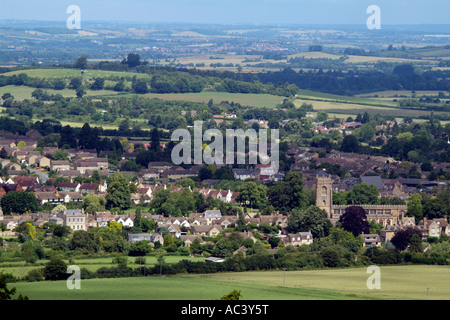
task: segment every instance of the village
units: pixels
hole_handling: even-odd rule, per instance
[[[11,215],[7,212],[1,212],[0,223],[5,226],[0,237],[12,237],[16,235],[14,230],[22,221],[30,221],[37,227],[42,228],[44,224],[50,222],[68,227],[74,231],[108,226],[112,220],[121,224],[125,231],[134,227],[135,213],[101,212],[87,212],[83,208],[67,209],[64,205],[83,203],[85,196],[105,197],[108,191],[107,177],[117,173],[133,177],[130,181],[135,187],[131,196],[132,206],[148,206],[152,201],[156,192],[161,189],[181,193],[185,189],[193,190],[190,186],[186,188],[176,184],[181,180],[197,176],[202,166],[193,166],[187,169],[167,162],[150,162],[147,169],[143,169],[138,172],[124,172],[112,167],[105,155],[98,155],[96,150],[76,149],[66,149],[67,160],[57,160],[58,147],[45,147],[37,150],[38,132],[30,130],[27,135],[18,137],[5,132],[0,140],[0,164],[4,174],[1,179],[0,198],[12,191],[24,191],[34,194],[40,206],[49,206],[47,212],[28,212],[22,215]],[[408,226],[417,226],[422,229],[423,239],[450,234],[450,228],[445,218],[428,219],[424,218],[418,222],[407,216],[406,202],[411,195],[417,193],[432,193],[435,189],[447,186],[447,181],[428,181],[425,174],[416,179],[406,178],[389,179],[378,173],[394,172],[398,175],[407,169],[392,158],[350,153],[332,150],[328,153],[321,148],[300,148],[292,144],[286,154],[293,159],[291,171],[301,173],[305,190],[316,190],[316,205],[328,212],[330,220],[336,223],[337,218],[332,215],[340,210],[332,202],[332,193],[347,192],[362,183],[377,187],[379,197],[405,200],[398,210],[381,210],[381,214],[398,215],[392,219],[377,219],[384,228],[377,234],[362,234],[365,246],[378,246],[391,240],[397,231]],[[238,214],[227,215],[219,210],[206,210],[202,212],[192,212],[187,216],[179,217],[143,212],[142,217],[156,221],[158,228],[167,228],[169,234],[180,240],[188,247],[198,238],[202,243],[219,235],[227,236],[240,218]],[[275,211],[267,215],[251,208],[244,212],[245,224],[257,229],[262,225],[276,227],[277,233],[260,233],[265,242],[271,237],[279,238],[283,245],[299,246],[312,243],[314,239],[311,231],[290,233],[287,227],[288,215]],[[283,181],[285,172],[270,172],[268,165],[255,165],[247,169],[232,169],[235,181],[257,181],[262,183]],[[236,207],[243,205],[237,201],[240,191],[220,190],[211,187],[193,188],[206,199],[211,198]],[[322,192],[317,182],[317,175],[326,170],[320,166],[325,163],[351,174],[343,175],[329,173],[328,209],[317,198],[317,194]],[[128,233],[128,242],[133,243],[144,240],[154,243],[164,244],[163,234],[156,232],[150,233]],[[257,240],[252,232],[241,232],[243,238]],[[97,182],[83,182],[96,174],[102,178]],[[374,221],[380,209],[367,210]],[[220,181],[211,179],[203,181],[207,185],[213,186]],[[447,168],[448,164],[433,164],[433,169]],[[131,153],[124,153],[123,162],[136,155]],[[51,209],[62,204],[62,210]],[[339,206],[342,213],[346,206]],[[49,177],[48,172],[54,173]]]

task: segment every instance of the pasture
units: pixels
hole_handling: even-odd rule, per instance
[[[396,266],[380,266],[381,289],[367,289],[367,281],[370,275],[365,268],[331,269],[294,271],[263,271],[205,274],[196,275],[192,274],[183,274],[172,276],[156,276],[132,278],[81,280],[81,290],[68,290],[65,281],[27,283],[23,282],[10,284],[11,288],[16,286],[17,292],[27,296],[31,299],[54,300],[74,300],[78,299],[87,300],[101,299],[110,300],[124,299],[137,300],[214,300],[233,290],[240,290],[242,294],[242,300],[345,300],[352,299],[363,300],[368,299],[383,300],[448,300],[450,296],[450,289],[449,266],[400,265]]]
[[[358,113],[362,114],[366,112],[370,114],[379,114],[385,116],[390,116],[403,118],[404,117],[409,116],[413,118],[423,116],[429,116],[431,112],[423,110],[403,109],[399,107],[389,106],[381,106],[366,104],[361,104],[350,102],[340,101],[315,100],[298,98],[293,102],[298,108],[304,103],[312,104],[315,111],[324,111],[330,114],[358,115]]]
[[[14,71],[2,74],[5,76],[9,76],[18,75],[23,73],[33,78],[60,79],[69,79],[75,77],[80,77],[82,76],[86,78],[95,77],[100,77],[105,78],[112,77],[128,77],[130,78],[134,76],[139,77],[148,77],[149,75],[141,73],[137,73],[118,71],[92,70],[88,70],[82,74],[82,71],[78,69],[52,68],[41,68],[39,69],[33,69]]]
[[[25,86],[21,86],[7,85],[9,86],[0,87],[0,98],[4,93],[9,93],[13,95],[15,99],[20,100],[29,99],[33,99],[32,96],[33,91],[37,90],[36,88]],[[61,94],[65,98],[73,98],[77,96],[75,90],[67,89],[60,90],[48,89],[41,89],[49,94]],[[86,92],[86,96],[90,97],[105,96],[117,95],[117,92],[110,90],[100,90],[96,91],[87,89]]]
[[[186,101],[207,103],[211,98],[217,104],[223,101],[238,103],[244,106],[249,106],[270,108],[274,108],[278,104],[282,104],[284,97],[266,94],[248,94],[238,93],[216,92],[201,92],[199,93],[164,94],[151,93],[143,95],[147,98],[151,99],[155,98],[164,100],[175,101]]]
[[[22,260],[17,261],[5,262],[0,263],[0,273],[10,274],[16,277],[22,278],[31,270],[44,267],[48,260],[39,260],[33,265],[27,264]],[[66,264],[72,264],[77,265],[81,268],[85,268],[93,272],[102,267],[111,267],[116,265],[112,263],[114,256],[106,257],[84,258],[86,257],[73,258],[71,261],[65,260]],[[176,263],[182,260],[199,261],[204,261],[203,257],[172,256],[165,256],[164,259],[165,263],[171,264]],[[157,262],[157,258],[154,256],[145,256],[146,261],[145,266],[147,267],[154,266]],[[139,267],[140,265],[135,263],[135,257],[127,257],[128,265],[133,268]]]

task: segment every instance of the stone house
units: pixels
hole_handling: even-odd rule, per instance
[[[72,210],[67,210],[61,211],[57,214],[58,216],[59,217],[63,219],[64,223],[64,225],[68,226],[73,230],[75,231],[80,230],[87,230],[86,222],[86,216],[83,211],[83,210],[78,209],[74,209]]]
[[[200,243],[204,243],[204,242],[201,236],[197,235],[181,235],[179,239],[184,243],[186,247],[190,247],[192,243],[193,243],[195,239],[199,239],[200,241]]]
[[[299,246],[300,246],[304,244],[310,245],[309,244],[313,243],[313,237],[310,231],[306,232],[300,232],[293,234],[288,234],[286,238],[284,238],[286,245]]]
[[[211,237],[219,235],[223,230],[221,226],[217,225],[198,226],[194,225],[191,229],[191,232],[196,235]]]
[[[378,247],[381,246],[382,241],[380,236],[377,234],[364,234],[364,233],[361,235],[363,239],[363,247],[369,247],[374,246]]]
[[[159,242],[162,246],[164,243],[164,239],[161,234],[155,233],[143,233],[131,234],[132,233],[128,234],[128,241],[131,243],[135,243],[139,241],[147,241],[151,243]]]
[[[70,170],[70,162],[65,160],[52,160],[51,163],[50,169],[53,171],[63,171]]]

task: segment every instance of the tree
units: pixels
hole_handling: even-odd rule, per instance
[[[14,300],[13,298],[16,293],[16,288],[12,287],[14,288],[8,289],[7,286],[7,282],[5,277],[0,272],[0,301],[10,300]],[[28,300],[28,296],[23,296],[20,294],[17,299],[18,300]]]
[[[246,222],[243,210],[239,210],[238,214],[238,218],[235,225],[236,230],[241,232],[247,230],[247,222]]]
[[[160,142],[160,133],[158,129],[157,128],[153,128],[150,132],[150,151],[153,151],[155,154],[158,159],[158,157],[161,149]]]
[[[362,237],[358,236],[355,237],[351,232],[342,229],[337,227],[333,227],[330,232],[329,239],[335,244],[342,247],[347,249],[352,252],[356,254],[363,246],[363,241]]]
[[[221,238],[216,244],[212,252],[214,256],[219,257],[226,257],[231,255],[236,248],[233,245],[232,241],[226,238]]]
[[[241,292],[242,291],[234,290],[221,297],[219,300],[239,300],[242,296]]]
[[[202,253],[203,249],[201,245],[201,241],[200,238],[196,237],[193,242],[192,242],[190,247],[191,253],[195,254],[199,254]]]
[[[122,61],[122,64],[127,64],[129,68],[132,68],[141,65],[140,56],[139,54],[135,53],[132,53],[128,54],[127,58]]]
[[[415,219],[415,223],[417,224],[423,217],[422,194],[416,193],[410,196],[407,202],[407,216],[414,217]]]
[[[58,225],[56,225],[53,230],[53,235],[56,237],[63,238],[61,237],[66,237],[70,234],[71,230],[72,229],[68,226]]]
[[[420,230],[418,228],[414,227],[408,227],[405,229],[397,231],[391,240],[391,242],[395,247],[397,249],[402,251],[406,249],[410,244],[412,236],[416,234],[421,238],[422,235]]]
[[[74,62],[73,67],[77,69],[87,69],[88,65],[87,57],[85,56],[81,56]]]
[[[339,262],[339,255],[335,248],[331,247],[325,247],[320,253],[320,255],[324,263],[327,267],[337,267]]]
[[[129,181],[123,175],[115,173],[110,177],[110,181],[108,184],[106,199],[106,208],[109,209],[114,208],[118,208],[122,210],[128,210],[131,206],[131,195],[129,187]]]
[[[4,214],[9,214],[14,213],[23,214],[29,212],[35,212],[38,210],[39,206],[36,196],[32,193],[28,192],[14,191],[10,191],[2,197],[0,203]]]
[[[344,229],[353,233],[354,236],[360,235],[362,233],[368,234],[370,230],[370,226],[367,220],[367,216],[365,211],[362,207],[358,206],[351,206],[346,208],[344,214],[341,215],[339,221]]]
[[[62,149],[57,149],[52,155],[52,160],[68,160],[69,154],[66,150]]]
[[[58,145],[61,148],[76,148],[77,146],[77,141],[75,137],[74,129],[68,125],[63,127],[60,135],[60,139]]]
[[[91,85],[91,90],[102,90],[104,87],[105,80],[102,78],[97,78],[93,81],[95,82]]]
[[[105,210],[106,201],[104,197],[100,197],[93,195],[86,195],[83,199],[82,207],[86,213],[93,213],[100,212]]]
[[[21,254],[24,259],[27,263],[34,264],[38,259],[42,259],[44,256],[44,252],[42,246],[40,242],[29,239],[23,243],[21,250]]]
[[[144,80],[146,79],[139,79],[132,85],[132,89],[136,92],[134,93],[140,94],[144,94],[149,92],[149,89],[146,81]]]
[[[130,247],[128,254],[130,256],[144,256],[149,253],[151,249],[150,245],[148,241],[137,241],[137,242],[132,244]]]
[[[319,208],[315,206],[311,206],[306,209],[307,210],[293,209],[291,213],[288,218],[287,224],[287,228],[290,233],[305,232],[311,231],[314,238],[320,238],[328,236],[332,225],[329,219],[328,219],[326,211]]]
[[[91,180],[93,183],[97,183],[99,184],[101,180],[100,174],[98,170],[94,170],[91,176]]]
[[[359,144],[358,139],[355,135],[349,134],[351,135],[346,135],[343,140],[341,146],[341,151],[346,152],[358,152],[360,148],[360,142]]]
[[[152,219],[151,220],[145,217],[144,216],[141,220],[141,230],[146,233],[156,229],[156,228],[158,225],[156,220]]]
[[[56,256],[52,256],[50,259],[45,265],[43,272],[45,280],[57,281],[58,280],[65,280],[68,278],[67,269],[67,264],[60,258]]]
[[[267,189],[264,185],[260,185],[252,181],[248,181],[241,185],[239,189],[239,194],[235,200],[241,203],[243,203],[246,207],[247,205],[251,208],[261,208],[266,203],[267,193]]]
[[[371,124],[368,124],[368,123],[357,129],[357,134],[359,141],[363,142],[367,142],[372,141],[375,135],[375,131]]]
[[[448,206],[443,198],[435,196],[425,196],[422,201],[423,205],[423,216],[427,218],[427,219],[442,218],[449,214],[448,210],[449,206]]]
[[[141,208],[138,207],[135,212],[135,217],[133,222],[133,226],[142,230],[142,216],[141,212],[142,212]]]
[[[268,239],[268,243],[270,244],[272,249],[278,246],[281,240],[279,237],[269,237]]]
[[[277,210],[284,214],[289,213],[292,209],[296,208],[301,209],[306,209],[309,202],[306,196],[303,191],[303,181],[300,173],[296,172],[290,172],[286,174],[284,181],[276,183],[268,188],[267,192],[267,196],[270,204]]]
[[[409,250],[414,253],[418,253],[423,252],[423,249],[421,237],[416,233],[411,236],[409,244],[410,245]]]
[[[85,123],[81,129],[78,136],[78,144],[79,148],[84,149],[92,149],[93,146],[95,149],[95,145],[92,144],[96,142],[91,141],[93,137],[92,134],[92,130],[89,124],[90,123]]]
[[[78,231],[74,231],[72,238],[70,241],[69,246],[70,250],[80,250],[83,252],[89,253],[93,253],[98,252],[99,248],[99,245],[94,238],[94,235],[90,232],[89,232],[82,230],[76,230]]]
[[[81,98],[80,99],[84,96],[85,96],[87,92],[83,86],[81,86],[76,89],[76,94],[77,98]]]
[[[76,78],[72,78],[69,85],[69,88],[76,90],[81,87],[83,83],[82,78],[78,78],[78,77]]]
[[[23,242],[27,241],[29,239],[34,240],[36,236],[37,233],[36,228],[32,223],[31,221],[24,221],[19,224],[14,230],[15,232],[19,234],[19,239]]]
[[[362,184],[355,185],[352,190],[347,193],[347,204],[378,204],[379,199],[378,198],[378,190],[376,186],[371,184],[369,185],[365,183],[360,183]]]

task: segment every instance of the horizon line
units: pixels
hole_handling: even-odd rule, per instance
[[[291,23],[273,22],[269,23],[247,22],[237,22],[233,23],[217,22],[200,22],[178,21],[160,21],[156,22],[137,20],[87,20],[82,20],[86,23],[107,23],[150,24],[178,24],[201,25],[222,25],[226,26],[245,25],[253,26],[256,25],[277,26],[281,25],[290,26],[365,26],[365,24],[357,23]],[[428,23],[414,23],[382,24],[385,26],[440,26],[438,25],[450,26],[450,23],[434,23],[430,22]],[[66,20],[56,20],[22,19],[0,19],[0,22],[5,21],[30,22],[66,22]]]

